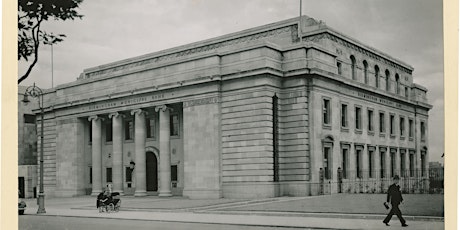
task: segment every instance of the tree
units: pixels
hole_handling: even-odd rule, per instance
[[[77,18],[81,18],[84,16],[75,11],[84,0],[18,0],[18,60],[24,59],[27,62],[31,56],[34,60],[29,66],[25,74],[18,79],[18,84],[27,78],[38,60],[38,51],[40,44],[47,44],[49,45],[61,42],[66,36],[63,34],[54,35],[53,33],[49,33],[41,29],[42,23],[51,19],[64,21],[67,20],[73,20]]]

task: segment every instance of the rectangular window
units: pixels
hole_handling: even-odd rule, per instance
[[[92,183],[93,178],[92,171],[92,167],[89,167],[89,179],[91,185]]]
[[[341,107],[341,127],[346,128],[348,127],[348,106],[346,104],[342,104]]]
[[[420,125],[421,139],[421,141],[425,141],[426,136],[425,135],[425,122],[422,121]]]
[[[361,149],[357,149],[356,152],[356,168],[357,178],[362,178],[362,151]]]
[[[400,117],[400,124],[399,122],[400,128],[400,136],[403,137],[405,136],[405,119],[404,117]]]
[[[409,119],[409,138],[413,138],[414,134],[413,128],[414,128],[413,124],[413,120],[411,119]]]
[[[422,151],[421,154],[421,176],[424,177],[425,175],[425,169],[426,171],[425,165],[426,161],[425,163],[426,159],[426,152]]]
[[[395,156],[395,152],[390,152],[390,177],[394,177],[395,173],[395,166],[396,168],[395,159],[396,161]]]
[[[147,131],[146,136],[148,138],[155,138],[155,118],[153,117],[146,117],[146,127]]]
[[[113,130],[112,121],[108,121],[107,123],[106,121],[106,142],[111,142],[112,140]]]
[[[347,179],[348,163],[348,154],[349,156],[348,151],[349,151],[348,148],[343,148],[342,151],[342,165],[343,179]]]
[[[395,135],[395,116],[392,114],[390,114],[390,135]]]
[[[125,123],[125,140],[133,140],[134,136],[134,121],[132,120],[126,120]]]
[[[409,163],[410,177],[414,177],[415,173],[414,168],[415,170],[415,155],[414,153],[410,153],[409,158]]]
[[[374,131],[374,125],[373,127],[374,121],[374,117],[373,110],[368,110],[368,131]]]
[[[177,165],[171,165],[171,181],[177,182],[178,181],[177,172]]]
[[[24,114],[24,123],[31,124],[35,124],[35,115],[28,114]]]
[[[406,175],[406,165],[405,167],[406,161],[405,156],[405,152],[401,151],[400,156],[400,162],[401,176],[405,177]]]
[[[355,128],[359,130],[363,129],[362,128],[362,124],[361,109],[360,107],[355,107]]]
[[[330,100],[328,99],[323,99],[323,124],[326,125],[330,125],[330,121],[331,113],[330,108],[331,110],[330,104]]]
[[[88,128],[89,127],[88,131],[89,143],[92,143],[92,123],[90,120],[89,124]]]
[[[369,175],[368,173],[369,178],[373,178],[374,176],[373,172],[374,168],[374,163],[373,165],[374,160],[373,155],[374,155],[374,151],[373,150],[369,150],[368,153],[369,154],[368,157],[368,163]]]
[[[177,114],[171,114],[170,117],[170,136],[179,136],[179,115]]]
[[[331,148],[329,147],[324,147],[323,164],[324,169],[324,173],[325,179],[331,179],[330,166],[331,162],[330,161],[331,154],[330,153]]]
[[[385,168],[386,170],[385,163],[386,165],[385,160],[385,153],[386,152],[382,151],[380,153],[380,178],[385,178],[386,171]]]
[[[106,168],[106,181],[107,183],[112,182],[112,168]]]
[[[130,167],[125,167],[125,178],[126,182],[132,182],[132,169],[131,171]]]
[[[405,97],[408,98],[409,96],[409,94],[408,87],[405,87]]]
[[[385,114],[382,112],[380,112],[379,115],[379,129],[380,133],[384,133],[385,131]]]
[[[338,75],[342,75],[342,67],[340,62],[337,62]]]

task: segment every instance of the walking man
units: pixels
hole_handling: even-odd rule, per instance
[[[394,214],[396,214],[400,221],[402,225],[402,227],[407,227],[406,221],[405,221],[399,208],[399,204],[403,201],[402,195],[400,190],[399,181],[399,176],[395,175],[393,179],[393,184],[389,186],[387,193],[387,199],[384,206],[388,206],[388,204],[391,200],[391,209],[387,216],[383,221],[385,225],[389,226],[389,222]]]

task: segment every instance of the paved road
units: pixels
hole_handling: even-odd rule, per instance
[[[284,228],[278,227],[256,226],[229,225],[225,224],[188,223],[169,222],[157,221],[131,220],[110,219],[96,218],[66,217],[39,216],[33,215],[25,215],[23,216],[19,216],[19,226],[18,230],[93,230],[91,229],[100,230],[124,230],[128,229],[143,230],[159,229],[164,230],[191,230],[195,229],[200,230],[262,230],[275,230],[312,229],[314,228]]]

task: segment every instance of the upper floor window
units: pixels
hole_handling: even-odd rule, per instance
[[[356,60],[354,56],[352,55],[350,56],[351,62],[351,71],[352,79],[355,80],[356,80]]]
[[[421,141],[425,141],[426,135],[425,130],[426,126],[425,128],[425,122],[422,121],[420,124],[420,125]]]
[[[364,70],[364,82],[365,84],[369,84],[368,73],[368,65],[367,61],[364,60],[363,62]]]
[[[374,117],[373,110],[368,110],[368,131],[374,131]]]
[[[342,75],[342,66],[340,62],[337,62],[337,65],[338,75]]]
[[[323,124],[326,125],[330,125],[331,123],[331,110],[330,99],[323,99]]]
[[[390,114],[390,135],[395,135],[395,116],[394,114]]]
[[[379,75],[380,75],[379,70],[379,68],[376,64],[375,67],[375,87],[378,88],[380,87],[379,80],[380,82]]]
[[[177,114],[171,114],[170,117],[170,136],[179,136],[179,114],[175,113]]]
[[[146,130],[147,128],[146,137],[149,138],[155,138],[155,117],[151,116],[145,118],[146,120]]]
[[[132,120],[125,120],[125,128],[124,126],[125,132],[125,140],[133,140],[134,136],[134,121]]]
[[[408,98],[409,96],[409,92],[408,87],[405,87],[405,97]]]
[[[380,133],[384,133],[385,131],[385,116],[384,112],[380,112],[379,115],[379,129]]]
[[[341,127],[345,128],[348,127],[348,108],[347,104],[342,104],[341,107]]]
[[[395,77],[395,81],[396,85],[395,86],[396,90],[396,94],[399,95],[400,95],[400,79],[398,74],[396,74]]]
[[[405,119],[404,117],[400,117],[400,136],[403,137],[405,136]]]
[[[385,72],[385,87],[386,91],[390,91],[390,73],[387,69]]]
[[[112,140],[113,134],[113,130],[112,121],[110,120],[105,123],[106,125],[106,142],[111,142]]]
[[[361,130],[362,128],[362,124],[361,107],[355,107],[355,127],[357,130]]]
[[[35,115],[28,114],[24,114],[24,123],[33,124],[35,124]]]
[[[413,120],[411,119],[409,119],[409,138],[413,138],[414,134],[414,130],[412,129],[414,129]]]

